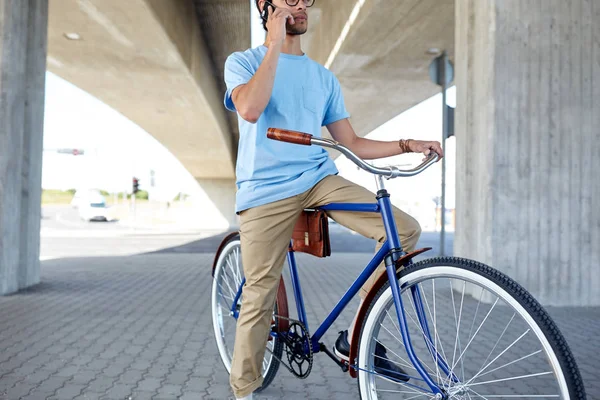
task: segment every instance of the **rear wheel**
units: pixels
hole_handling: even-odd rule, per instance
[[[540,304],[523,288],[507,276],[485,265],[468,260],[450,257],[422,261],[406,268],[398,275],[410,338],[416,355],[433,381],[443,389],[450,399],[535,398],[585,399],[583,383],[572,353],[558,328]],[[430,399],[436,397],[409,360],[403,342],[389,282],[381,288],[371,304],[361,330],[357,363],[359,391],[362,399]],[[383,357],[402,369],[412,378],[405,383],[375,373],[375,358],[383,356],[381,350],[375,355],[381,344],[386,350]],[[426,324],[419,321],[418,304],[422,304],[421,321],[426,320]],[[443,364],[447,365],[452,374],[444,372]],[[422,300],[416,300],[418,291]]]
[[[231,315],[232,305],[238,290],[244,278],[244,274],[242,266],[240,238],[238,234],[227,241],[218,256],[214,272],[212,291],[212,319],[217,346],[222,361],[228,373],[230,373],[235,339],[237,319]],[[265,389],[274,379],[279,367],[279,362],[274,356],[281,358],[283,351],[283,343],[279,338],[271,336],[267,344],[267,349],[263,361],[263,384],[257,391]],[[288,317],[287,300],[283,279],[280,283],[274,310],[274,315]],[[288,321],[280,320],[274,316],[273,323],[273,329],[286,325]],[[236,307],[239,312],[241,306],[243,294],[237,302]]]

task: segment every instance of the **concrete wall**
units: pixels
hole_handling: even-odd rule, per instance
[[[235,212],[236,190],[235,180],[221,179],[197,179],[197,181],[206,195],[205,197],[198,199],[197,207],[198,221],[198,228],[213,230],[233,230],[239,228],[239,221]]]
[[[44,1],[30,0],[0,0],[0,296],[40,282],[39,248],[40,244],[41,195],[44,94],[46,63],[48,3]]]
[[[525,286],[544,304],[600,305],[600,178],[600,27],[600,2],[591,0],[484,0],[456,0],[456,70],[457,100],[456,121],[457,151],[457,229],[455,239],[455,254],[480,260],[503,271]]]

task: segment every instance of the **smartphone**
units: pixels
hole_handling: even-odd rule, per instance
[[[262,19],[266,21],[268,20],[269,12],[269,8],[272,8],[272,12],[276,11],[275,10],[275,7],[271,2],[267,1],[266,0],[262,15]]]

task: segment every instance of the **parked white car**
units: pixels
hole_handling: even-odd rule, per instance
[[[83,203],[87,203],[90,199],[94,198],[98,198],[102,197],[100,191],[96,189],[81,189],[76,191],[70,204],[73,208],[77,208]]]
[[[111,214],[111,208],[106,206],[106,202],[104,196],[98,194],[97,196],[93,196],[81,199],[78,204],[78,209],[80,218],[86,221],[108,221],[112,219]]]

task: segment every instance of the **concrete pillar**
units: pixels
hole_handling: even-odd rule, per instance
[[[457,96],[456,125],[457,147],[456,186],[457,226],[454,245],[456,255],[478,259],[506,273],[524,286],[545,305],[600,305],[600,112],[600,3],[595,0],[456,0],[456,78]]]
[[[40,244],[41,195],[41,174],[42,164],[44,96],[47,44],[48,5],[46,1],[32,0],[0,0],[0,295],[11,293],[40,282],[39,248]]]
[[[235,199],[236,189],[235,180],[227,179],[196,179],[206,196],[197,205],[201,219],[199,228],[211,230],[218,229],[237,229],[239,226],[239,221],[235,211]]]

